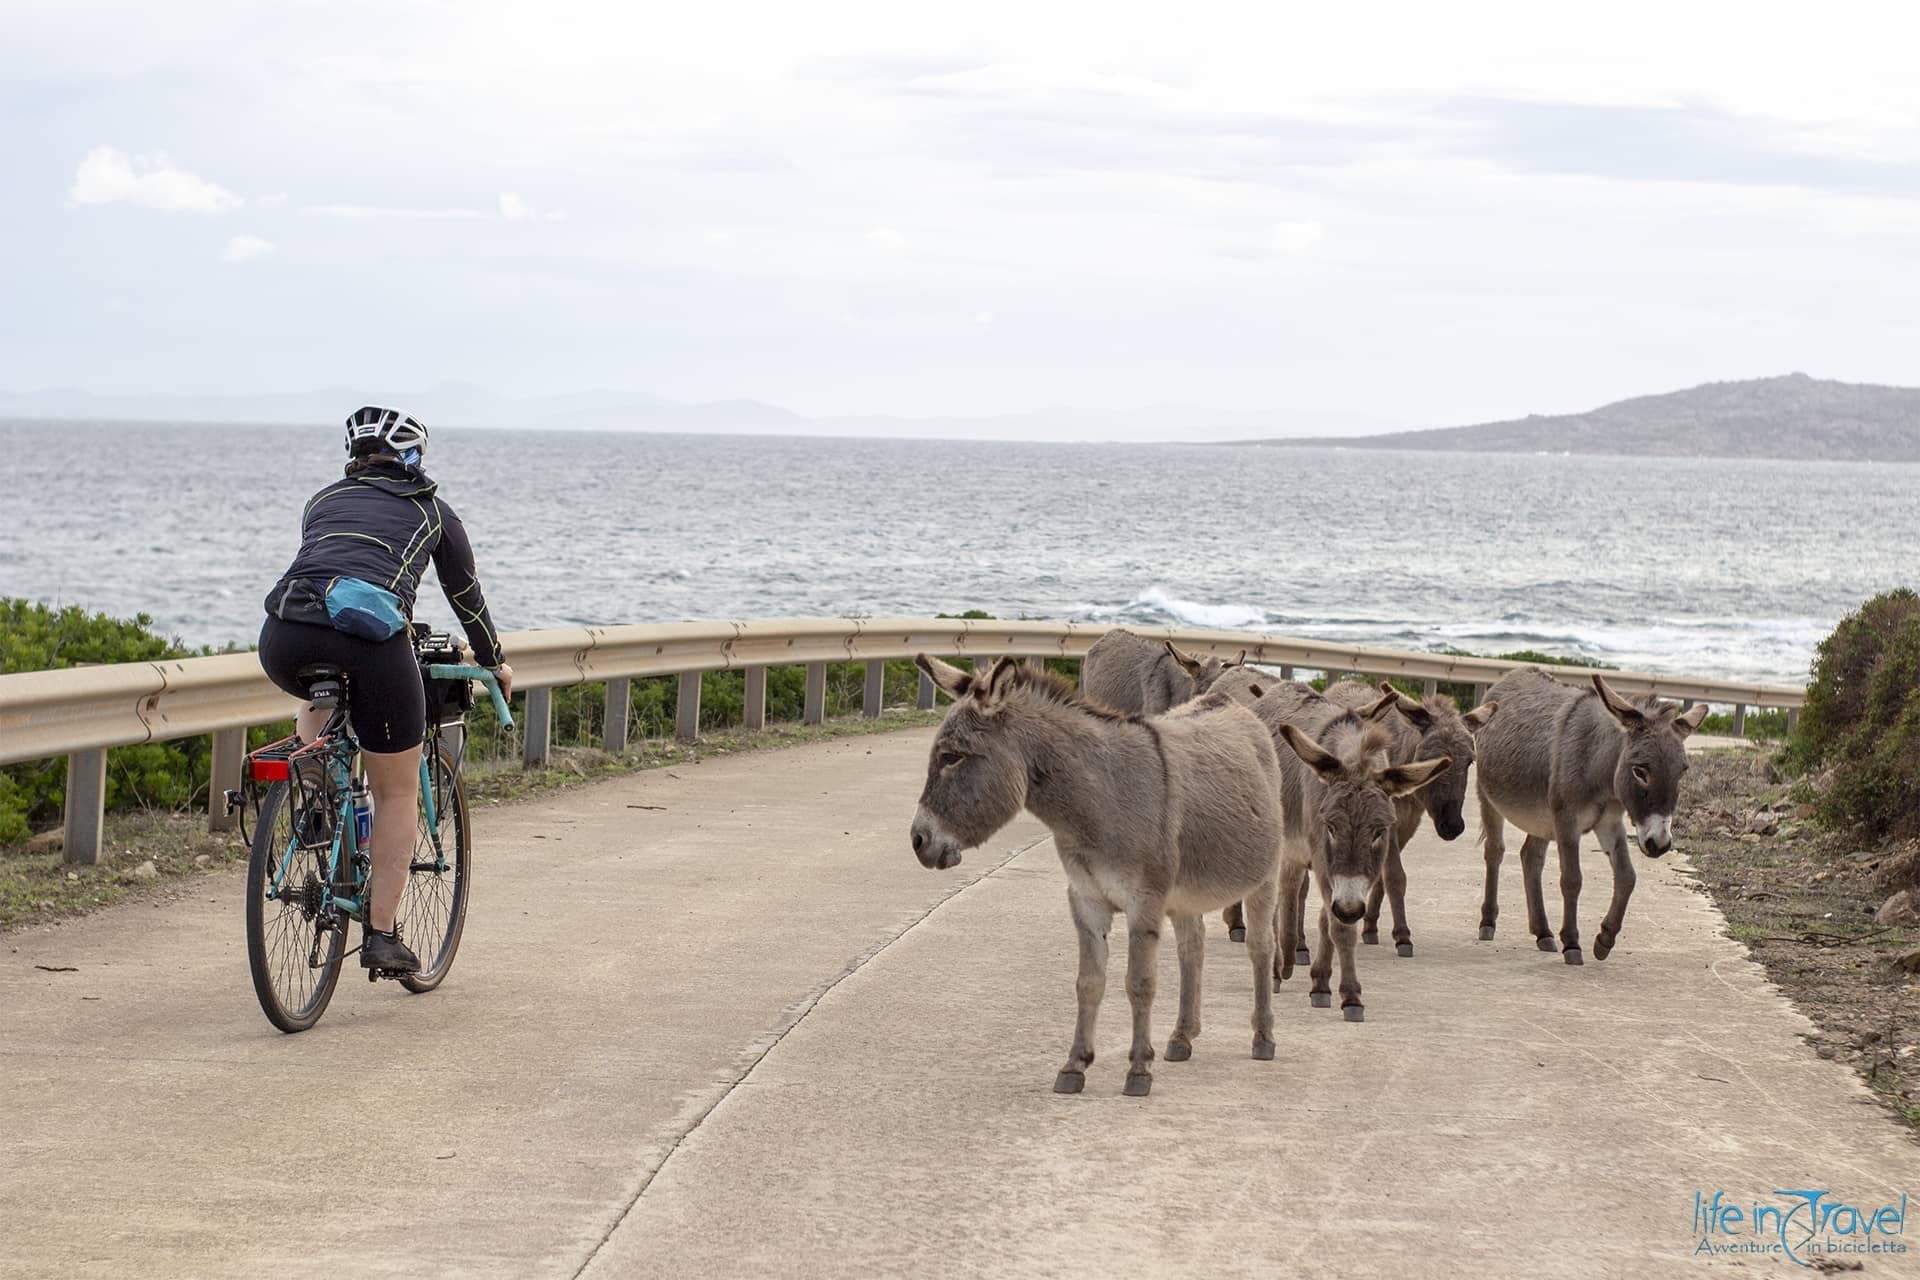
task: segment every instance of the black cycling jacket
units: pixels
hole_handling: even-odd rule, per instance
[[[411,619],[421,578],[430,559],[435,567],[441,587],[467,635],[478,663],[489,668],[502,664],[504,656],[481,589],[468,536],[456,512],[436,494],[437,484],[418,467],[384,462],[330,484],[308,501],[302,517],[302,544],[294,560],[265,599],[267,613],[284,617],[287,589],[294,581],[355,577],[394,592]]]

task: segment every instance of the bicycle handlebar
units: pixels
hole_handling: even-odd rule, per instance
[[[431,664],[426,669],[432,678],[442,680],[470,679],[480,681],[487,689],[502,728],[512,729],[513,723],[507,702],[500,692],[497,679],[491,671],[475,665]]]

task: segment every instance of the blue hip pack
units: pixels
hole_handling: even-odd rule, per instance
[[[384,641],[408,628],[409,621],[396,594],[363,580],[345,577],[332,579],[325,592],[326,611],[333,627],[340,632],[371,641]]]

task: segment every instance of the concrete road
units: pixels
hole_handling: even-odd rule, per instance
[[[193,898],[117,909],[62,928],[0,936],[0,1274],[61,1275],[1004,1275],[1663,1276],[1725,1266],[1797,1271],[1779,1255],[1696,1255],[1695,1192],[1746,1208],[1784,1189],[1821,1188],[1869,1213],[1920,1185],[1920,1152],[1845,1068],[1818,1059],[1798,1037],[1809,1026],[1745,958],[1676,859],[1647,863],[1615,955],[1572,970],[1525,937],[1516,858],[1509,858],[1501,939],[1475,941],[1481,866],[1472,833],[1447,846],[1425,833],[1409,856],[1415,958],[1365,948],[1366,1023],[1308,1007],[1303,983],[1278,996],[1277,1061],[1251,1062],[1246,951],[1210,926],[1204,1032],[1189,1063],[1159,1063],[1151,1098],[1120,1097],[1128,1017],[1116,977],[1084,1096],[1050,1093],[1071,1032],[1074,948],[1058,863],[1039,826],[1024,818],[950,873],[922,871],[905,843],[929,734],[919,731],[709,761],[480,813],[477,888],[463,951],[445,988],[421,998],[349,975],[317,1030],[285,1038],[259,1016],[245,975],[240,876],[208,877]],[[1171,940],[1163,951],[1156,1037],[1172,1029],[1174,974]],[[1589,932],[1606,898],[1604,859],[1588,855]],[[1920,1273],[1912,1254],[1866,1256],[1868,1274]],[[1743,1225],[1713,1243],[1752,1243]]]

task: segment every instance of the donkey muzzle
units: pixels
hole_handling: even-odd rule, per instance
[[[1436,832],[1443,841],[1451,841],[1459,837],[1465,830],[1464,818],[1456,814],[1449,816],[1437,817],[1434,821]]]
[[[915,856],[925,868],[937,870],[949,869],[961,863],[961,849],[959,843],[943,829],[938,821],[923,808],[915,816],[911,829],[911,844]]]
[[[1647,857],[1658,858],[1672,849],[1672,815],[1656,815],[1639,823],[1637,834],[1642,851]]]
[[[1343,924],[1351,924],[1360,920],[1365,914],[1370,883],[1361,877],[1341,875],[1332,878],[1329,908],[1334,918]]]

